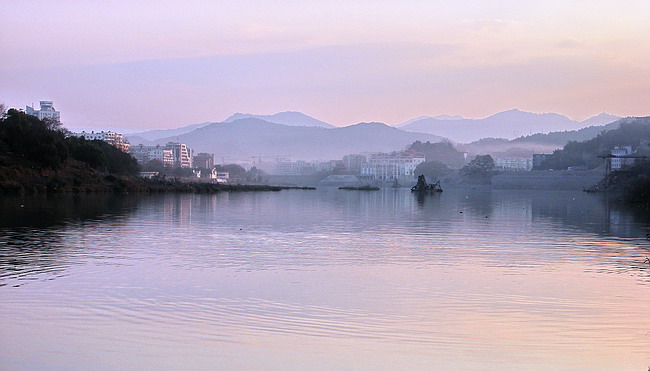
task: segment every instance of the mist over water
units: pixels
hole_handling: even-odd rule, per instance
[[[644,261],[650,252],[648,217],[612,205],[600,195],[568,191],[521,191],[460,188],[433,195],[415,195],[405,190],[356,192],[322,189],[314,191],[291,191],[205,195],[105,196],[0,199],[0,360],[7,369],[218,369],[325,370],[465,369],[644,370],[650,365],[650,264]]]

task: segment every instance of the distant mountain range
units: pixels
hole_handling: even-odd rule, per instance
[[[299,112],[291,112],[282,112],[271,115],[257,115],[241,113],[236,113],[227,118],[224,122],[231,122],[246,118],[257,118],[272,123],[291,126],[299,126],[333,128],[334,126]],[[195,124],[173,129],[151,130],[140,132],[128,133],[128,137],[138,143],[146,144],[162,138],[167,138],[176,137],[216,122],[205,122],[203,123]]]
[[[416,118],[411,119],[399,124],[395,125],[396,127],[401,128],[415,122],[427,119],[442,120],[462,120],[465,118],[459,115],[439,115],[434,117],[428,116],[420,116]]]
[[[149,131],[130,133],[132,134],[127,134],[127,137],[144,142],[154,141],[161,138],[165,138],[172,137],[184,134],[192,131],[207,125],[211,124],[211,122],[203,122],[205,123],[194,124],[173,129],[147,130]]]
[[[523,135],[539,133],[548,133],[553,131],[576,130],[589,126],[606,124],[615,121],[621,117],[602,113],[581,122],[572,120],[565,116],[554,113],[537,114],[515,109],[501,112],[483,119],[469,119],[459,118],[451,120],[431,117],[426,117],[409,121],[399,126],[402,130],[427,133],[443,136],[455,142],[466,143],[476,141],[483,138],[500,138],[513,139]]]
[[[298,159],[310,160],[323,159],[340,159],[343,155],[367,152],[388,152],[403,149],[417,140],[437,142],[445,139],[436,135],[408,132],[379,123],[362,123],[340,128],[328,128],[311,126],[290,126],[273,123],[257,118],[244,118],[230,122],[212,123],[183,134],[158,139],[142,144],[163,144],[169,141],[185,142],[195,153],[202,152],[214,153],[216,157],[225,156],[246,159],[255,156],[288,156]],[[140,143],[136,137],[127,136],[132,145]]]
[[[336,127],[299,112],[283,112],[272,115],[259,115],[236,113],[220,123],[205,122],[174,129],[145,131],[126,135],[132,145],[143,144],[163,144],[169,141],[184,142],[196,152],[209,152],[217,155],[245,159],[254,156],[288,156],[298,159],[336,159],[346,154],[368,152],[386,152],[400,150],[417,140],[436,142],[450,139],[454,141],[469,143],[457,145],[469,153],[498,153],[524,156],[534,152],[548,152],[561,147],[571,140],[588,140],[604,130],[610,130],[618,127],[617,116],[603,113],[580,122],[572,120],[565,116],[552,113],[539,114],[520,111],[515,109],[499,113],[483,119],[466,119],[459,115],[423,116],[409,120],[395,127],[379,123],[364,123],[343,127]]]
[[[608,131],[616,129],[623,123],[634,121],[636,119],[632,117],[630,118],[623,118],[604,125],[593,125],[577,130],[556,131],[544,134],[540,133],[519,137],[512,140],[501,138],[486,138],[467,144],[463,144],[458,146],[463,150],[473,154],[490,154],[497,157],[528,157],[534,153],[552,153],[555,149],[559,149],[563,147],[570,141],[584,141],[592,139],[602,132]],[[600,122],[609,118],[598,116],[582,122]]]
[[[231,122],[246,118],[255,118],[277,124],[292,126],[320,127],[327,128],[333,128],[334,126],[328,123],[319,120],[299,112],[293,112],[289,111],[287,112],[282,112],[271,115],[257,115],[240,113],[236,113],[226,119],[224,122]]]

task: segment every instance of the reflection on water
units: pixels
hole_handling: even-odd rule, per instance
[[[610,205],[603,197],[575,192],[514,191],[478,189],[450,190],[434,195],[414,195],[407,191],[353,192],[327,190],[132,197],[92,196],[72,198],[0,199],[0,361],[10,369],[154,369],[389,369],[645,369],[650,363],[650,264],[644,262],[650,249],[647,218]]]
[[[26,197],[4,196],[0,199],[0,286],[6,285],[6,279],[14,278],[21,279],[32,279],[34,275],[47,273],[59,276],[69,264],[80,263],[74,255],[85,256],[83,252],[72,249],[65,241],[65,234],[70,225],[76,228],[100,228],[111,223],[120,223],[136,205],[135,199],[114,195],[68,196],[67,195]]]

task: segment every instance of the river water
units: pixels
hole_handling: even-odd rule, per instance
[[[330,189],[200,195],[111,196],[105,195],[16,198],[0,197],[0,370],[170,369],[253,370],[647,370],[650,363],[650,257],[649,217],[609,203],[603,196],[566,191],[516,191],[467,188],[420,196],[401,189],[365,192]]]

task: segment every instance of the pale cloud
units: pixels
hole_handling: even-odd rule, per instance
[[[614,5],[605,0],[583,1],[409,1],[241,1],[173,1],[53,2],[8,0],[1,3],[0,44],[4,53],[0,61],[0,98],[17,107],[43,98],[54,99],[70,120],[94,120],[131,126],[167,126],[222,119],[235,111],[270,113],[286,110],[302,110],[338,125],[363,121],[395,122],[423,114],[448,113],[476,117],[515,107],[538,112],[553,111],[583,117],[601,111],[606,102],[616,114],[643,114],[649,101],[647,63],[650,58],[649,2],[632,0]]]
[[[580,48],[584,46],[584,43],[580,41],[575,39],[568,38],[560,41],[555,45],[559,48],[566,49],[576,49]]]

